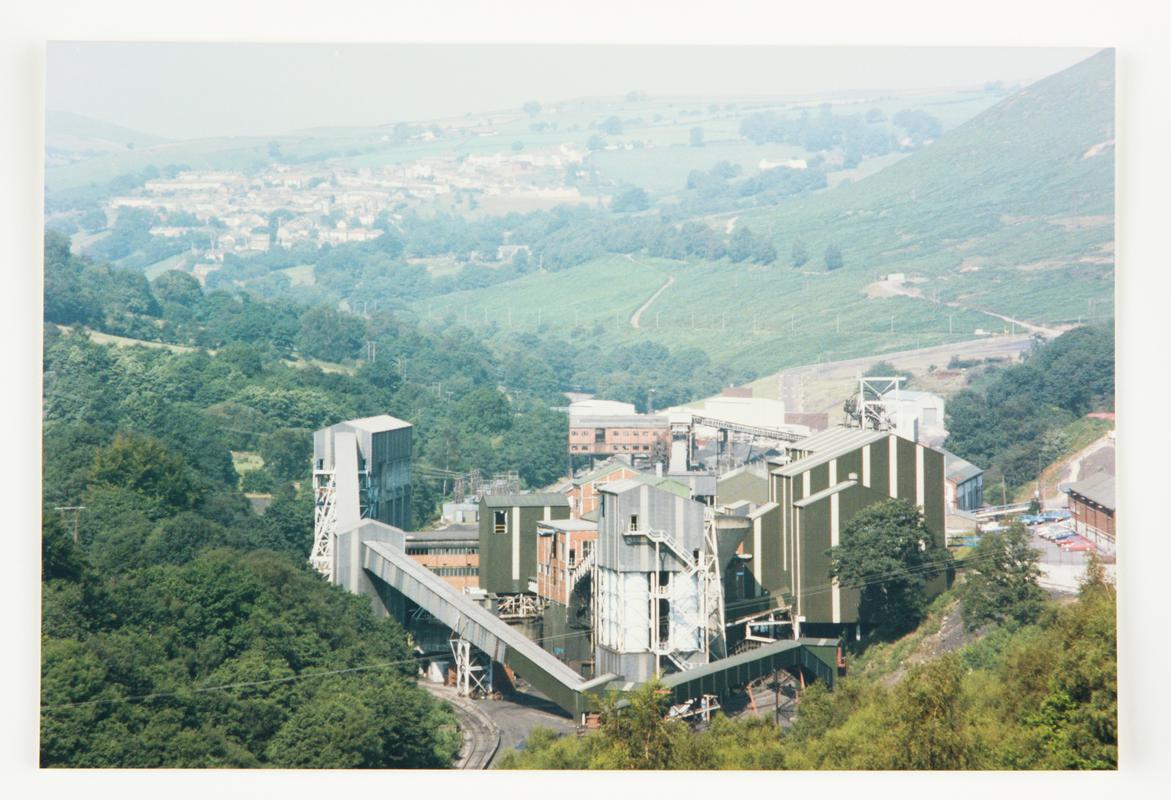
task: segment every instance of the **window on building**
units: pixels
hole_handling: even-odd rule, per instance
[[[494,513],[494,532],[498,534],[503,534],[507,533],[507,518],[508,512],[505,510],[496,510]]]
[[[630,515],[629,524],[628,530],[633,531],[639,530],[638,521],[638,516],[639,515],[635,514]]]

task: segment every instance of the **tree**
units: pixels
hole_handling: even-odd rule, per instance
[[[904,370],[900,371],[891,363],[884,360],[875,363],[863,373],[863,377],[902,377],[903,381],[899,384],[900,388],[906,388],[912,383],[913,375],[910,371]]]
[[[524,104],[522,108],[523,111],[530,116],[536,116],[542,109],[541,103],[536,101],[529,101]]]
[[[623,124],[620,118],[612,115],[604,120],[599,124],[599,128],[605,133],[611,135],[620,135],[623,131]]]
[[[690,129],[689,142],[691,147],[702,147],[704,144],[704,131],[702,127],[697,126]]]
[[[506,395],[498,390],[484,387],[477,389],[462,399],[458,405],[465,427],[470,431],[492,435],[505,431],[512,427],[514,414],[511,404]]]
[[[831,574],[845,588],[860,589],[859,619],[863,624],[889,634],[897,634],[911,629],[922,620],[927,604],[928,583],[944,573],[952,560],[948,551],[936,543],[934,535],[927,529],[920,511],[908,501],[892,499],[866,507],[847,523],[841,534],[841,544],[831,550]]]
[[[809,261],[809,254],[805,243],[799,238],[793,241],[791,252],[791,260],[793,268],[799,268]]]
[[[606,141],[603,135],[596,134],[592,134],[587,141],[587,148],[592,151],[595,151],[604,149],[606,145]],[[576,173],[576,168],[574,168],[574,169]]]
[[[914,666],[894,691],[891,704],[891,768],[914,770],[956,770],[972,767],[972,741],[967,720],[963,712],[962,697],[963,664],[957,654],[949,653],[929,663]]]
[[[203,298],[203,292],[198,280],[191,275],[177,270],[168,270],[157,277],[153,283],[153,291],[159,301],[175,303],[188,307],[193,307]]]
[[[303,356],[328,361],[343,361],[355,357],[363,343],[365,326],[361,319],[328,306],[318,306],[307,311],[301,316],[299,330],[296,339],[296,346]]]
[[[47,507],[42,510],[42,580],[57,579],[78,580],[84,572],[86,563],[84,554],[73,542],[72,535],[56,510]]]
[[[191,508],[203,493],[193,474],[182,457],[172,453],[158,440],[148,436],[121,433],[116,435],[112,443],[96,452],[90,477],[92,484],[123,488],[177,509]]]
[[[835,244],[829,244],[826,249],[824,259],[827,270],[835,270],[841,268],[844,263],[840,248]]]
[[[969,560],[972,566],[965,570],[965,580],[959,591],[964,622],[970,631],[988,623],[1023,625],[1036,621],[1044,606],[1045,594],[1037,582],[1041,572],[1038,564],[1039,554],[1030,545],[1028,531],[1022,523],[1016,521],[1006,532],[986,532]]]
[[[630,186],[624,188],[615,194],[610,207],[613,212],[636,212],[646,210],[649,206],[649,199],[645,190],[636,186]]]
[[[312,431],[300,428],[281,428],[261,437],[259,447],[265,466],[275,476],[286,481],[301,480],[308,478],[312,448]]]
[[[678,721],[668,721],[665,717],[670,704],[670,695],[657,679],[648,682],[627,696],[629,704],[618,710],[616,697],[608,698],[601,716],[601,729],[606,745],[591,767],[615,769],[667,769],[672,763],[674,738],[686,729]]]

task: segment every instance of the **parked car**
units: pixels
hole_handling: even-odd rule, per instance
[[[1040,516],[1047,521],[1061,521],[1070,519],[1072,515],[1069,510],[1052,510],[1042,513]]]
[[[1018,518],[1024,525],[1032,526],[1040,524],[1048,520],[1044,515],[1033,515],[1025,514],[1027,515],[1022,515]]]
[[[1085,551],[1096,550],[1096,546],[1092,542],[1080,538],[1076,541],[1063,542],[1061,546],[1064,551]]]

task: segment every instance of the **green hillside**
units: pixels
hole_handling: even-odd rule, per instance
[[[1086,299],[1093,299],[1099,313],[1112,306],[1113,284],[1114,161],[1113,156],[1114,84],[1113,51],[1107,51],[1019,92],[947,134],[933,146],[895,164],[872,178],[789,206],[746,214],[741,222],[772,233],[780,251],[787,252],[794,236],[803,238],[815,254],[833,241],[842,248],[848,269],[864,267],[870,271],[920,273],[931,280],[917,288],[940,298],[1033,320],[1059,320],[1085,313]]]
[[[116,151],[165,143],[165,138],[70,112],[50,110],[46,112],[46,146],[51,149],[73,150]]]
[[[1104,52],[1025,89],[948,132],[936,143],[867,178],[775,206],[710,219],[722,234],[730,220],[772,237],[781,258],[769,268],[724,262],[654,262],[654,269],[676,280],[644,313],[639,330],[621,323],[663,284],[632,262],[613,256],[557,273],[530,275],[518,281],[433,299],[415,306],[422,313],[467,315],[469,323],[497,320],[513,308],[512,326],[536,329],[538,307],[547,326],[553,309],[561,309],[560,331],[574,328],[564,309],[578,309],[578,332],[586,332],[585,315],[604,324],[588,331],[608,337],[702,347],[715,358],[764,374],[790,365],[923,346],[972,336],[977,329],[998,333],[1012,324],[984,311],[1036,322],[1074,321],[1092,306],[1096,317],[1113,314],[1113,51]],[[806,243],[811,258],[800,271],[789,266],[792,243],[798,237]],[[842,249],[844,267],[827,273],[822,256],[830,243]],[[895,287],[874,285],[887,273],[905,273],[907,281]]]

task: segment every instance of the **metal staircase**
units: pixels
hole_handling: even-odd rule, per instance
[[[577,561],[568,571],[568,582],[571,589],[575,589],[581,581],[591,574],[592,569],[595,562],[594,552],[592,549],[587,555]]]

